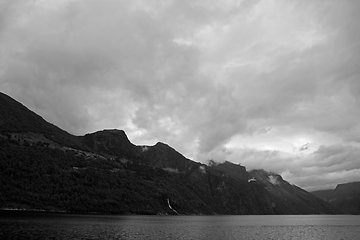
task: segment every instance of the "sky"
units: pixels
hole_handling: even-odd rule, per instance
[[[159,141],[165,142],[192,160],[207,163],[210,159],[221,162],[226,160],[243,165],[248,169],[263,169],[281,174],[284,179],[309,191],[333,188],[339,183],[360,181],[360,59],[360,1],[346,0],[293,0],[218,0],[0,0],[0,90],[19,101],[48,121],[75,135],[82,135],[104,129],[123,129],[135,145],[152,145]]]

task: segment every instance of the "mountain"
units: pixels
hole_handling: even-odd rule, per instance
[[[9,133],[13,134],[12,138],[21,138],[23,133],[33,133],[37,135],[36,137],[44,137],[48,140],[46,141],[63,146],[67,146],[76,148],[89,150],[82,145],[78,138],[70,134],[54,125],[47,122],[41,117],[35,113],[31,111],[23,105],[10,97],[0,92],[0,131],[3,133]]]
[[[230,162],[203,164],[187,158],[167,144],[159,142],[152,146],[137,146],[130,142],[124,131],[115,129],[99,131],[81,136],[74,136],[50,123],[7,95],[0,93],[0,209],[40,209],[49,211],[90,212],[133,214],[336,214],[341,212],[330,204],[299,188],[284,181],[281,176],[264,170],[255,170],[248,172],[244,166]]]
[[[293,185],[284,180],[279,174],[268,172],[264,170],[253,170],[249,172],[268,192],[272,200],[271,204],[280,212],[289,212],[292,214],[311,214],[317,212],[321,209],[326,209],[328,205],[319,199],[315,199],[306,191],[302,189],[295,185]],[[292,207],[296,205],[296,208]]]
[[[330,203],[334,206],[339,209],[343,212],[349,214],[360,214],[360,182],[352,182],[350,183],[338,184],[335,189],[327,190],[322,190],[311,192],[311,193],[320,198]]]

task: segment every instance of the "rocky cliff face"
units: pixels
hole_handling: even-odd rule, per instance
[[[288,183],[279,175],[261,170],[257,170],[248,172],[244,166],[227,162],[208,165],[192,161],[166,144],[158,143],[153,146],[136,146],[130,142],[123,130],[105,130],[77,137],[70,134],[49,123],[19,103],[4,94],[0,94],[0,182],[0,208],[42,209],[60,211],[121,213],[152,214],[320,214],[340,213],[329,204],[299,188]]]
[[[311,192],[316,196],[328,202],[345,213],[350,214],[360,214],[360,182],[354,182],[350,183],[338,184],[335,189],[331,190],[322,190]]]

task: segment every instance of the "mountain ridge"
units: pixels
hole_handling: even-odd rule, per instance
[[[333,205],[340,210],[345,213],[350,214],[360,214],[360,181],[357,182],[352,182],[339,184],[334,188],[336,189],[320,190],[311,192],[311,193],[325,201],[326,201]]]
[[[12,98],[3,93],[0,92],[0,126],[1,132],[10,132],[14,133],[31,132],[43,134],[48,139],[58,143],[66,146],[79,148],[85,150],[90,150],[85,148],[79,141],[77,137],[69,133],[53,124],[48,122],[40,116]]]
[[[123,130],[111,129],[103,130],[81,136],[74,136],[48,122],[13,99],[0,93],[0,179],[3,184],[0,187],[0,208],[14,208],[39,209],[76,212],[89,212],[147,214],[213,214],[336,214],[341,212],[326,202],[299,188],[284,181],[280,175],[258,170],[248,172],[244,166],[228,162],[206,165],[187,158],[167,144],[159,142],[152,146],[137,146],[132,143]],[[170,202],[173,209],[168,208]]]

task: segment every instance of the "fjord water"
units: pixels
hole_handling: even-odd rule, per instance
[[[43,213],[11,214],[0,215],[0,239],[205,239],[209,240],[228,239],[359,239],[360,233],[360,216],[346,215],[278,215],[256,216],[129,216],[107,215],[88,215],[54,214]]]

